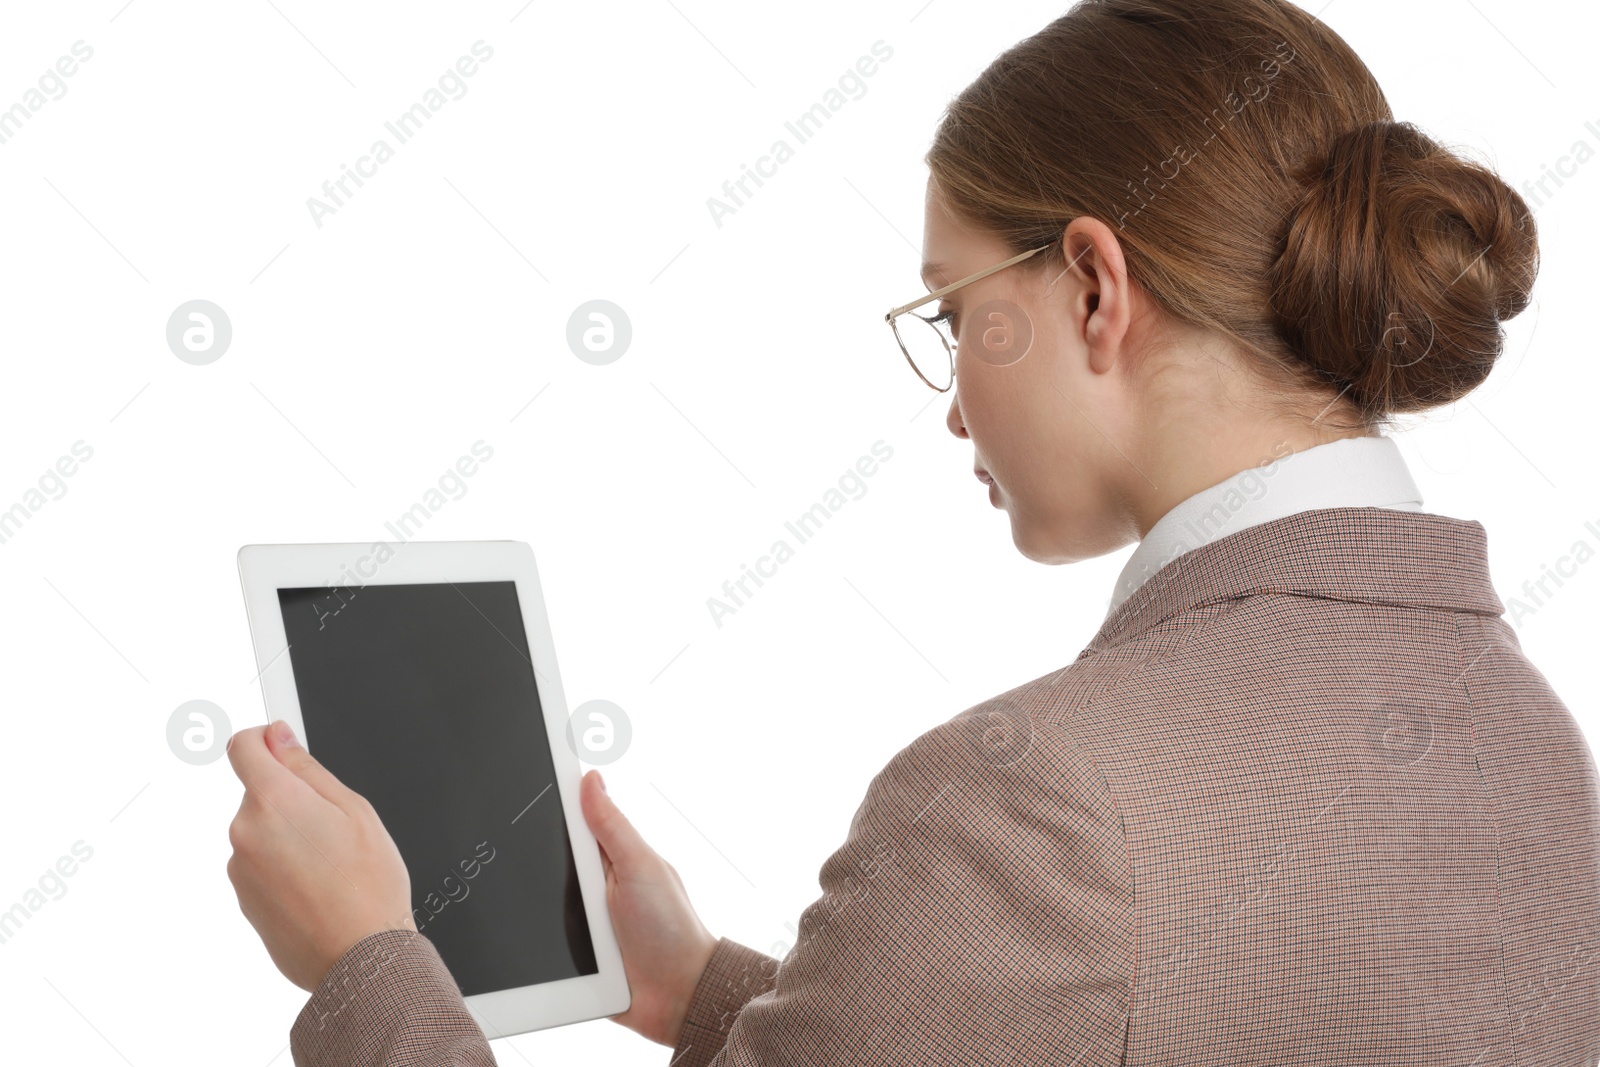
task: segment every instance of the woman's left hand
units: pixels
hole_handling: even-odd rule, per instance
[[[357,942],[384,929],[415,929],[411,911],[409,875],[400,853],[369,802],[341,783],[299,744],[288,725],[280,720],[269,727],[254,727],[235,734],[229,742],[228,758],[247,791],[228,832],[234,851],[227,868],[243,913],[260,935],[273,962],[295,985],[312,992],[338,960]]]

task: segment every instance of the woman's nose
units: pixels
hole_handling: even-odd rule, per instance
[[[947,426],[952,434],[965,440],[969,436],[962,421],[959,403],[959,392],[953,392],[951,404],[947,416]]]

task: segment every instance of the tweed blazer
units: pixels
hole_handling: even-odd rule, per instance
[[[1591,1067],[1600,1056],[1600,785],[1593,756],[1571,714],[1522,651],[1489,578],[1482,525],[1444,516],[1363,506],[1309,510],[1232,533],[1172,560],[1115,609],[1073,663],[973,707],[916,738],[874,778],[841,846],[820,868],[821,897],[803,912],[795,945],[781,962],[728,939],[719,941],[695,992],[671,1066],[1049,1064],[1064,1067],[1284,1067],[1292,1065]],[[291,1048],[301,1066],[493,1064],[493,1056],[432,945],[424,936],[386,931],[361,941],[331,972],[293,1025]]]

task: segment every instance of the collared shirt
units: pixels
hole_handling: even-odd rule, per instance
[[[1157,521],[1127,561],[1115,585],[1107,618],[1154,573],[1186,552],[1233,533],[1306,510],[1337,507],[1368,506],[1420,512],[1422,497],[1395,442],[1389,437],[1370,436],[1336,440],[1245,470],[1180,502]]]

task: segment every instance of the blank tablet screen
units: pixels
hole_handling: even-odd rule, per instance
[[[371,801],[408,866],[415,924],[432,940],[466,996],[598,973],[581,895],[514,581],[280,588],[278,592],[308,750],[341,781]]]

